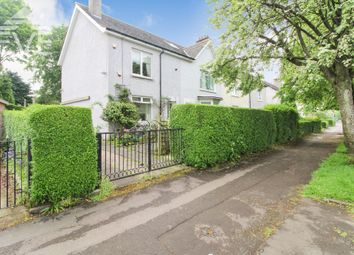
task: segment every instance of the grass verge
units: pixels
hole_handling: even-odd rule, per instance
[[[313,173],[312,179],[309,184],[305,187],[304,192],[304,196],[318,200],[335,200],[347,203],[349,206],[350,211],[353,211],[354,195],[354,162],[352,158],[347,154],[347,150],[344,144],[340,144],[335,152],[321,164],[320,168]]]

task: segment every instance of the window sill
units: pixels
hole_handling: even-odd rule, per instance
[[[152,77],[148,77],[140,75],[135,74],[131,74],[132,77],[137,78],[149,80],[151,80],[152,82],[153,78]]]
[[[216,94],[216,91],[214,90],[200,89],[200,91],[207,92],[211,93]]]
[[[236,95],[230,95],[235,98],[240,98],[242,96]]]

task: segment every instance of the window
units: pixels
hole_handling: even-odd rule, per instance
[[[200,102],[199,100],[200,104],[209,105],[213,105],[213,101],[211,100],[200,100]]]
[[[263,99],[262,90],[258,90],[258,101],[263,101]]]
[[[148,97],[132,96],[132,101],[137,105],[139,112],[140,116],[140,120],[145,121],[150,121],[151,119],[151,109],[152,99]]]
[[[231,92],[232,96],[239,97],[243,96],[242,95],[241,89],[240,91],[237,87],[234,87]]]
[[[136,75],[144,77],[148,77],[151,78],[151,63],[152,55],[148,53],[142,52],[137,50],[133,50],[132,53],[132,72],[135,76]]]
[[[210,74],[204,71],[201,72],[200,84],[200,88],[204,90],[213,91],[215,91],[214,85],[214,81]]]

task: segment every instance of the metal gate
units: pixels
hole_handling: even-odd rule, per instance
[[[30,185],[30,178],[31,146],[30,141],[11,141],[7,140],[0,143],[0,209],[9,208],[14,207],[25,202],[28,197],[28,193]]]
[[[115,180],[124,178],[148,172],[179,164],[181,163],[183,154],[183,129],[161,129],[159,130],[135,131],[129,131],[101,133],[97,133],[98,149],[98,168],[102,176],[106,176],[111,180]]]

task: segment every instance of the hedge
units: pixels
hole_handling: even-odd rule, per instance
[[[236,159],[241,155],[265,150],[272,145],[274,138],[275,124],[272,112],[264,110],[248,109],[237,108],[218,106],[196,105],[177,105],[172,108],[170,122],[172,128],[184,128],[183,136],[184,142],[184,155],[183,160],[185,164],[200,168],[204,168],[231,160]]]
[[[295,140],[297,138],[298,134],[298,129],[299,115],[296,109],[293,108],[286,105],[280,105],[282,104],[277,105],[273,104],[274,105],[268,105],[264,108],[267,110],[272,111],[276,125],[276,137],[275,142],[278,143],[284,143]]]
[[[33,106],[21,111],[5,111],[4,120],[7,137],[13,139],[30,138],[32,141],[32,169],[31,202],[35,204],[40,204],[48,202],[53,204],[65,199],[85,196],[92,192],[97,184],[97,150],[95,137],[91,117],[91,111],[85,108],[58,106]]]
[[[299,122],[299,127],[298,136],[300,137],[314,133],[319,133],[321,132],[321,128],[322,122],[319,120],[315,119],[305,118],[306,119],[301,119]]]

